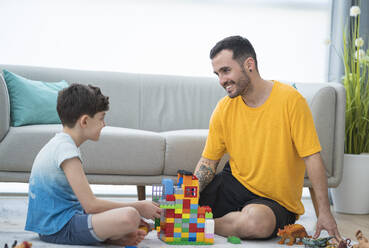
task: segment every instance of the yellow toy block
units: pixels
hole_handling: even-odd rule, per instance
[[[175,194],[175,199],[184,199],[184,195],[182,194]]]
[[[189,219],[190,218],[190,214],[188,213],[183,213],[182,215],[182,219]]]
[[[204,233],[197,233],[196,236],[196,241],[199,242],[204,242],[205,238],[205,237]]]
[[[182,214],[183,210],[184,209],[175,209],[175,214]]]
[[[160,226],[157,226],[156,229],[157,232],[160,233]]]
[[[198,218],[197,222],[200,223],[205,223],[205,218]]]
[[[214,243],[214,239],[212,238],[205,238],[205,242],[208,243],[214,244],[212,243]]]
[[[172,237],[165,237],[165,242],[173,242],[174,240],[174,238]]]
[[[190,237],[189,236],[189,233],[187,232],[183,233],[181,233],[181,237],[186,238]]]
[[[174,218],[167,218],[166,221],[168,223],[174,223]]]
[[[198,204],[198,200],[200,199],[196,198],[191,198],[191,204]]]
[[[181,233],[182,230],[179,226],[178,228],[174,228],[174,233]]]

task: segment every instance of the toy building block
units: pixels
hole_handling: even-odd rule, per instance
[[[162,191],[159,186],[155,186],[155,198],[162,209],[160,220],[155,222],[158,238],[168,244],[183,245],[208,245],[214,243],[214,222],[211,208],[207,206],[199,206],[199,186],[198,179],[190,172],[182,170],[179,170],[177,174],[177,181],[175,182],[170,179],[162,179]]]
[[[240,238],[239,238],[235,236],[228,236],[227,238],[227,242],[234,244],[241,244],[241,242]]]

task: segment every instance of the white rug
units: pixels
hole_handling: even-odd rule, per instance
[[[26,198],[7,198],[2,197],[0,200],[0,248],[3,248],[6,242],[10,245],[16,240],[19,242],[28,241],[33,243],[33,248],[41,248],[72,247],[89,247],[87,246],[72,246],[48,244],[40,241],[37,235],[33,233],[24,231],[24,226],[27,206],[27,202]],[[214,245],[191,246],[191,245],[182,246],[174,245],[167,245],[156,237],[156,232],[152,231],[145,239],[145,240],[138,245],[138,248],[145,248],[149,247],[152,248],[173,247],[171,248],[180,247],[185,247],[189,248],[196,247],[226,247],[263,247],[267,248],[278,247],[290,247],[288,246],[278,244],[278,238],[266,241],[242,241],[242,243],[238,245],[228,243],[226,238],[215,235]],[[303,203],[305,207],[306,212],[297,222],[305,227],[309,235],[313,235],[316,221],[315,213],[310,199],[303,199]],[[115,247],[113,246],[101,245],[97,247]],[[328,236],[327,232],[323,232],[321,236]],[[302,245],[295,247],[304,247]]]

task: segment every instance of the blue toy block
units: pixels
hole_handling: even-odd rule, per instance
[[[198,204],[191,204],[190,207],[190,209],[198,209]]]
[[[194,233],[189,233],[189,238],[195,238],[196,241],[196,235],[198,234]]]
[[[197,228],[205,228],[205,223],[197,223]]]
[[[173,236],[175,238],[180,238],[181,237],[181,233],[174,233]]]
[[[173,186],[173,180],[171,179],[162,179],[162,183],[164,188],[163,192],[163,196],[166,195],[164,196],[168,195],[172,195],[174,193]]]
[[[197,223],[197,218],[190,218],[189,221],[189,223]]]
[[[189,237],[188,241],[189,239],[189,242],[196,242],[196,237]]]

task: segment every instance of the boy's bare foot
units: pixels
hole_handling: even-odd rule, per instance
[[[130,233],[126,235],[122,238],[117,240],[107,240],[106,243],[114,245],[125,246],[135,246],[139,244],[144,238],[146,234],[147,233],[143,230],[138,229],[137,231]]]

